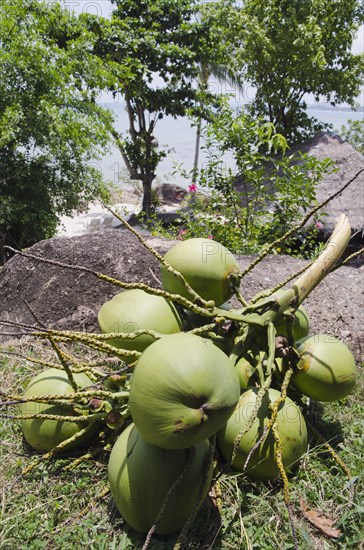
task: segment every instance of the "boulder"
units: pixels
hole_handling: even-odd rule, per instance
[[[154,190],[161,204],[166,205],[170,205],[170,206],[179,204],[183,201],[187,194],[187,190],[184,188],[178,185],[170,183],[163,183],[155,186]]]
[[[318,185],[316,195],[319,203],[340,189],[343,185],[354,177],[364,166],[364,156],[350,144],[332,132],[321,131],[313,139],[293,148],[289,153],[294,154],[305,153],[320,160],[328,158],[333,160],[337,171],[324,177],[323,181]],[[324,219],[324,236],[331,234],[336,220],[341,213],[345,213],[349,218],[353,233],[364,239],[364,171],[360,176],[337,197],[328,203],[322,210],[327,214]]]
[[[340,189],[345,183],[350,181],[364,166],[364,156],[351,145],[334,133],[326,131],[321,131],[313,138],[290,149],[289,154],[294,156],[293,164],[301,164],[300,155],[305,154],[312,156],[321,161],[328,158],[334,161],[336,171],[325,176],[323,180],[317,187],[316,196],[319,203],[323,201]],[[337,218],[342,212],[348,215],[355,240],[364,241],[364,171],[358,178],[351,184],[337,197],[328,203],[318,214],[319,217],[321,212],[327,214],[322,217],[323,225],[321,232],[322,238],[326,239],[331,234]],[[242,203],[244,206],[244,192],[252,193],[252,189],[242,177],[238,177],[236,181],[236,187],[242,194]],[[275,190],[272,181],[267,177],[264,183],[267,196],[267,209]],[[271,166],[267,164],[266,169],[268,176]]]

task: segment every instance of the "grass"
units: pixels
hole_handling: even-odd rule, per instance
[[[43,463],[24,478],[19,475],[35,456],[23,441],[19,422],[9,419],[0,419],[0,550],[19,548],[44,549],[77,549],[84,546],[96,550],[125,550],[142,548],[145,539],[127,526],[115,508],[110,495],[99,498],[107,484],[107,456],[80,464],[75,470],[68,471],[64,468],[71,463],[72,457],[63,457]],[[290,491],[299,549],[364,548],[364,540],[361,530],[364,511],[362,461],[364,454],[362,434],[364,405],[361,399],[364,385],[364,375],[360,369],[356,391],[342,403],[314,404],[311,413],[312,421],[331,443],[353,473],[350,481],[321,445],[311,440],[309,449],[295,474],[290,480]],[[202,507],[185,547],[191,549],[290,549],[294,548],[287,510],[284,503],[281,482],[277,480],[267,483],[249,481],[240,475],[223,475],[220,484],[223,500],[221,517],[210,498]],[[14,357],[0,357],[1,391],[20,392],[29,379],[39,368]],[[300,497],[311,508],[336,521],[335,525],[341,532],[339,539],[331,539],[310,524],[300,511]],[[48,352],[46,346],[26,341],[14,343],[13,348],[20,352],[44,357]],[[163,537],[154,536],[150,545],[151,550],[172,550],[177,537]]]

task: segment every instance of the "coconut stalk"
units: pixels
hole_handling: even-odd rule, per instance
[[[351,237],[351,228],[346,214],[341,214],[337,221],[333,232],[325,247],[316,260],[310,264],[306,271],[302,273],[289,289],[284,290],[280,290],[268,297],[257,301],[252,305],[238,311],[242,315],[243,321],[249,322],[249,317],[260,311],[260,322],[254,322],[254,318],[251,319],[252,324],[260,324],[267,325],[271,322],[273,322],[284,313],[289,311],[294,312],[303,301],[326,276],[330,272],[345,250]],[[229,318],[229,311],[225,317]],[[236,312],[235,318],[239,317]],[[222,315],[222,310],[218,312]]]
[[[308,270],[298,278],[293,288],[297,288],[299,305],[306,297],[325,277],[329,273],[340,258],[347,247],[351,236],[351,228],[346,214],[341,214],[337,221],[334,231],[327,243],[324,249],[317,259]]]

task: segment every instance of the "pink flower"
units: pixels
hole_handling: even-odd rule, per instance
[[[213,235],[208,235],[207,238],[213,240],[214,239]]]
[[[177,239],[179,239],[183,240],[184,235],[188,232],[184,229],[180,229],[178,234]]]
[[[321,229],[324,227],[324,224],[320,222],[316,222],[315,227],[316,225],[316,228],[320,230]]]
[[[188,191],[190,193],[195,193],[197,190],[197,185],[193,183],[190,186],[189,184]]]

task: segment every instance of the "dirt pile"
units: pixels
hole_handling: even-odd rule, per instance
[[[26,304],[30,305],[41,322],[49,327],[78,330],[98,330],[97,313],[101,305],[122,289],[98,278],[89,272],[64,268],[17,256],[7,262],[0,272],[0,302],[2,306],[1,318],[34,325],[34,320]],[[159,270],[158,262],[141,244],[134,235],[125,230],[110,230],[73,237],[59,237],[40,242],[30,248],[27,252],[75,266],[82,266],[126,282],[142,282],[158,288]],[[361,356],[364,343],[363,323],[364,301],[364,267],[344,267],[329,275],[304,302],[310,316],[312,332],[324,332],[337,336],[348,344],[359,360]],[[248,299],[260,290],[271,287],[307,264],[302,260],[285,256],[269,256],[244,278],[241,287],[242,293]],[[176,242],[167,240],[148,237],[147,242],[163,255]],[[253,258],[242,256],[237,259],[241,267],[245,268]]]

